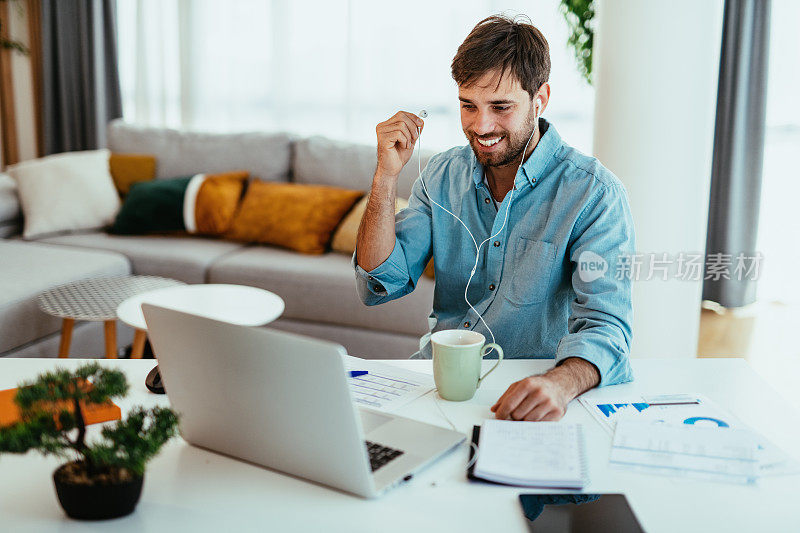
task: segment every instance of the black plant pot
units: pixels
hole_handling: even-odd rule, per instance
[[[128,515],[133,512],[139,500],[143,485],[143,476],[119,483],[88,485],[67,483],[59,479],[59,473],[71,464],[67,463],[58,468],[53,474],[53,478],[59,502],[68,516],[75,519],[88,520],[99,520],[116,518]]]

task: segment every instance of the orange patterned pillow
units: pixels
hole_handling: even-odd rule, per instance
[[[229,231],[225,234],[226,238],[239,241],[271,244],[310,254],[321,254],[326,251],[333,232],[344,216],[362,196],[364,192],[325,186],[270,182],[255,180],[250,183]]]
[[[194,208],[194,220],[195,224],[194,233],[206,235],[222,235],[230,229],[238,206],[240,201],[245,184],[249,177],[249,171],[232,171],[227,173],[209,174],[205,176],[196,193]]]

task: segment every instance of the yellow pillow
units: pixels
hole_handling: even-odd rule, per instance
[[[331,242],[331,249],[334,251],[352,255],[356,247],[357,235],[358,229],[368,201],[368,196],[366,196],[355,205],[343,220],[336,231]],[[397,198],[395,204],[395,212],[398,212],[408,206],[408,201],[401,198]]]
[[[116,187],[121,196],[127,195],[133,183],[150,181],[155,178],[156,160],[155,156],[144,154],[125,154],[111,153],[109,160],[109,164],[110,172]]]
[[[325,252],[333,232],[344,216],[362,196],[364,192],[325,186],[270,182],[255,180],[250,183],[230,228],[225,237],[232,240],[273,244],[309,254],[321,254]]]

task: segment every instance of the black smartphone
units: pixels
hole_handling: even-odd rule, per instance
[[[566,494],[521,494],[519,498],[531,532],[542,533],[580,533],[584,532],[601,533],[641,533],[645,531],[640,524],[623,494],[598,494],[568,493]]]

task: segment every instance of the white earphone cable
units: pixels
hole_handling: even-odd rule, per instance
[[[472,240],[476,250],[476,258],[464,291],[464,298],[470,309],[475,313],[486,328],[492,339],[492,343],[496,342],[493,332],[483,317],[474,307],[468,299],[468,289],[477,269],[480,255],[480,250],[482,246],[501,233],[508,219],[508,215],[513,199],[513,194],[516,189],[516,185],[513,186],[510,192],[509,200],[506,206],[503,222],[500,228],[492,235],[478,244],[474,236],[465,223],[456,215],[431,198],[421,174],[421,128],[418,127],[417,151],[418,157],[418,178],[430,202],[431,202],[455,218],[462,224]],[[525,160],[525,155],[530,142],[536,131],[534,128],[523,150],[521,160],[517,170],[518,174]],[[534,124],[538,124],[538,115],[534,114]]]
[[[470,309],[475,313],[486,328],[492,339],[492,343],[496,342],[493,332],[483,317],[474,307],[468,299],[468,290],[471,282],[476,272],[479,260],[481,247],[502,232],[508,219],[508,215],[513,199],[513,195],[516,185],[512,186],[501,227],[493,234],[479,244],[472,233],[462,219],[434,200],[429,193],[421,174],[421,128],[418,127],[417,151],[418,159],[418,178],[429,201],[458,220],[468,233],[476,250],[476,258],[464,291],[464,298]],[[440,413],[454,431],[458,431],[455,425],[445,413],[439,402],[438,395],[438,388],[434,388],[432,392],[435,404]],[[477,461],[479,449],[475,442],[469,442],[474,452],[467,466],[468,469]],[[523,149],[521,160],[517,170],[518,174],[525,160],[525,155],[530,142],[535,133],[535,127]],[[534,123],[538,124],[538,114],[534,114]],[[419,115],[426,117],[427,113],[423,110]]]

